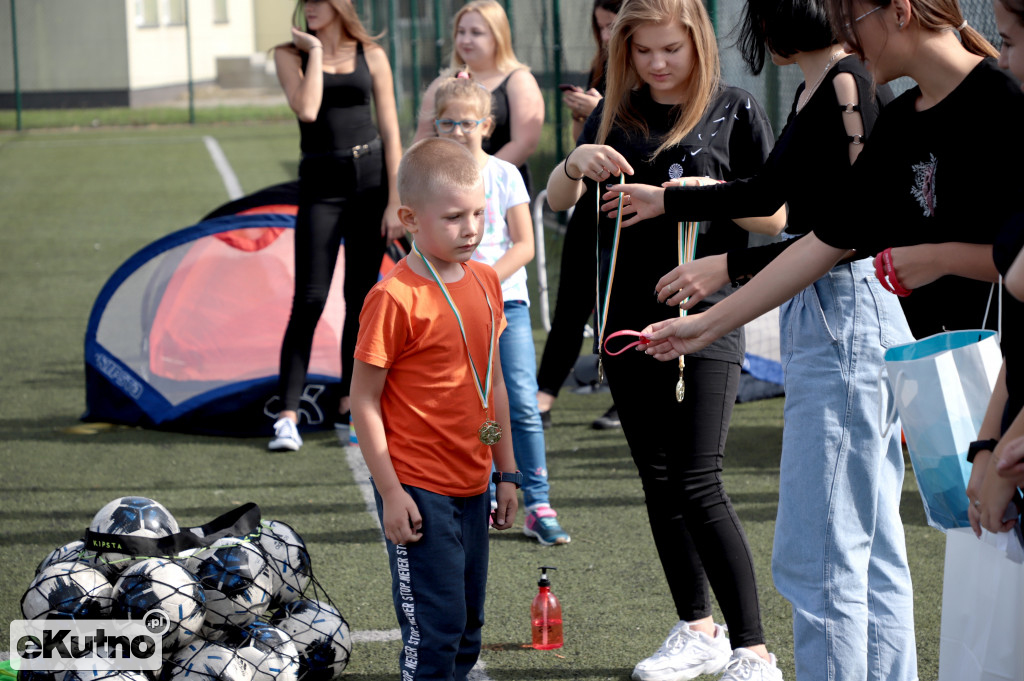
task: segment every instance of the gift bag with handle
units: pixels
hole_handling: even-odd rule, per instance
[[[1015,532],[995,534],[984,532],[980,541],[968,527],[947,531],[940,638],[939,681],[1019,681],[1024,678],[1024,646],[1019,645],[1021,628],[1024,624],[1024,566],[1007,555],[1024,560]]]
[[[898,413],[929,525],[941,530],[968,526],[966,488],[971,469],[966,460],[967,447],[977,437],[1002,361],[996,332],[987,330],[965,330],[941,333],[907,344],[888,349],[884,356],[890,389],[888,406],[883,431],[887,432]]]

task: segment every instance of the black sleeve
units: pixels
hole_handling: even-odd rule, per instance
[[[664,201],[666,215],[676,220],[695,221],[729,218],[759,217],[773,215],[785,202],[785,190],[779,174],[773,171],[771,155],[762,172],[755,176],[723,183],[698,187],[671,187],[665,190]]]
[[[727,251],[727,268],[730,281],[736,286],[752,278],[793,243],[798,239],[795,238],[760,246]]]

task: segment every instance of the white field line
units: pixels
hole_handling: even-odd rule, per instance
[[[204,136],[203,141],[217,170],[221,177],[230,199],[235,200],[244,196],[241,186],[230,164],[216,139],[210,136]]]

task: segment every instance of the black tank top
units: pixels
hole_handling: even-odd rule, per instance
[[[364,54],[363,45],[357,42],[356,64],[353,73],[339,74],[323,73],[323,93],[321,106],[316,121],[309,123],[299,122],[301,141],[301,149],[304,154],[332,152],[347,149],[370,142],[379,135],[371,114],[372,78]],[[309,55],[303,51],[301,55],[303,72],[305,72]]]
[[[494,122],[493,130],[489,138],[483,140],[482,147],[485,152],[492,155],[511,140],[511,132],[509,102],[507,89],[509,78],[516,71],[512,71],[491,94],[492,104],[492,115]],[[530,171],[527,162],[518,167],[527,189],[532,197],[532,191]]]

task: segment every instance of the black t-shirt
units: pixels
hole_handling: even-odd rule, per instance
[[[749,177],[760,171],[774,140],[768,118],[756,100],[746,91],[732,87],[723,87],[700,121],[680,144],[663,151],[652,161],[648,158],[655,151],[675,120],[674,106],[656,104],[645,87],[631,94],[634,105],[649,129],[646,133],[626,131],[615,125],[605,143],[623,154],[637,173],[626,182],[659,185],[669,179],[687,176],[707,176],[727,180]],[[661,277],[679,264],[677,220],[661,216],[621,230],[605,335],[621,329],[641,330],[650,323],[670,318],[676,309],[657,302],[654,295],[655,285]],[[748,233],[730,220],[715,220],[701,224],[696,257],[723,253],[746,245]],[[728,334],[693,356],[740,363],[743,359],[744,346],[741,328]],[[586,191],[575,207],[585,223],[593,224],[596,207],[594,182],[586,180]],[[603,99],[587,121],[579,140],[581,144],[594,142],[604,104]],[[610,251],[616,222],[602,213],[599,225],[602,251]],[[733,289],[727,285],[694,307],[699,312],[722,299]],[[602,267],[602,296],[608,273],[606,267]]]
[[[379,135],[371,113],[371,105],[373,81],[366,61],[362,44],[358,42],[355,68],[352,73],[343,74],[323,73],[323,90],[321,107],[314,122],[299,122],[301,140],[300,146],[303,154],[319,154],[348,149],[372,141]],[[303,51],[301,55],[301,68],[305,72],[309,55]]]
[[[833,218],[814,227],[815,236],[833,247],[855,249],[862,256],[874,255],[888,247],[947,242],[993,243],[999,229],[1019,207],[1024,177],[1024,134],[1020,134],[1024,113],[1024,95],[1015,81],[998,69],[994,59],[985,59],[944,99],[925,111],[914,110],[921,90],[915,86],[884,108],[865,148],[846,179],[838,178],[843,192],[826,195],[820,208]],[[918,338],[945,330],[977,328],[981,325],[991,284],[947,275],[901,299],[911,329]],[[990,313],[988,326],[994,329],[995,315]]]
[[[821,195],[837,195],[837,181],[850,171],[849,138],[844,120],[852,114],[843,113],[846,102],[839,102],[833,85],[834,78],[840,73],[847,73],[853,76],[858,92],[859,114],[863,122],[865,139],[869,136],[878,116],[879,106],[892,100],[891,91],[884,85],[877,88],[877,97],[873,96],[872,79],[858,58],[851,55],[839,61],[829,72],[798,115],[795,106],[805,86],[798,87],[787,123],[760,173],[754,177],[711,186],[669,188],[665,195],[666,214],[676,219],[738,218],[773,214],[786,202],[789,211],[787,233],[804,235],[829,218],[832,211],[818,213]],[[783,243],[729,253],[730,275],[754,275],[789,244]]]

